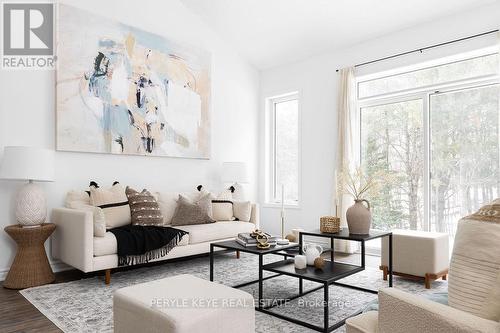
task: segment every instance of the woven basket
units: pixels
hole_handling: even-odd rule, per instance
[[[340,231],[340,218],[332,216],[322,216],[324,217],[320,217],[320,231],[324,233],[336,233]]]

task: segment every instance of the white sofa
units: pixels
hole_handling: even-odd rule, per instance
[[[52,241],[52,256],[73,267],[86,273],[104,270],[106,271],[106,283],[109,283],[111,269],[118,267],[117,244],[115,236],[110,232],[106,232],[105,237],[94,237],[94,219],[91,211],[65,208],[57,208],[52,211],[52,222],[57,225]],[[259,227],[259,208],[257,204],[252,204],[252,209],[250,221],[219,221],[209,224],[178,226],[174,227],[190,233],[182,238],[180,243],[165,256],[153,261],[158,261],[201,254],[210,252],[210,242],[234,239],[240,232],[250,232]]]

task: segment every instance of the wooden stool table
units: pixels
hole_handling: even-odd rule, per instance
[[[55,277],[52,271],[45,251],[44,244],[48,237],[52,234],[56,227],[55,224],[50,223],[40,225],[42,226],[24,228],[18,225],[13,225],[5,227],[5,232],[17,243],[18,247],[16,255],[8,274],[3,284],[4,288],[15,289],[21,289],[50,283],[54,281]]]

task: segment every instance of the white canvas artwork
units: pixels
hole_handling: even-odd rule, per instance
[[[58,58],[57,81],[57,149],[67,151],[201,158],[210,158],[210,106],[211,84],[210,80],[211,60],[209,53],[195,48],[179,45],[163,37],[66,5],[59,5],[57,54]]]

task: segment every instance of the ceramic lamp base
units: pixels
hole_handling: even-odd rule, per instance
[[[30,182],[22,187],[17,195],[16,210],[16,218],[19,224],[23,226],[38,226],[46,221],[46,202],[44,193],[41,187],[30,181]]]

